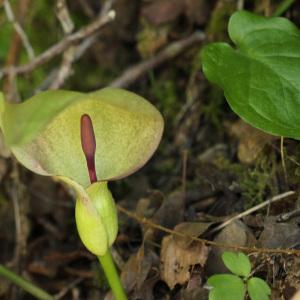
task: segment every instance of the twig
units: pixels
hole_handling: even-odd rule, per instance
[[[14,28],[19,35],[22,41],[27,53],[30,60],[33,60],[35,56],[34,51],[32,47],[26,34],[20,25],[16,20],[11,7],[9,0],[4,0],[4,7],[7,17],[10,22],[12,22]]]
[[[84,13],[90,18],[96,17],[95,16],[95,14],[92,8],[91,8],[86,0],[78,0],[78,1],[82,8]]]
[[[278,222],[286,222],[291,219],[296,217],[300,216],[300,208],[298,208],[294,210],[286,213],[284,213],[278,216],[277,221]]]
[[[23,43],[22,39],[20,35],[17,31],[14,31],[13,35],[12,35],[9,49],[7,55],[5,66],[8,67],[14,66],[18,60]],[[20,96],[18,92],[16,78],[15,74],[11,71],[6,77],[3,83],[3,87],[2,88],[5,95],[6,100],[10,102],[20,102]],[[30,6],[31,0],[22,0],[16,2],[17,8],[16,16],[14,16],[14,19],[17,19],[19,26],[22,28],[26,16]],[[10,8],[8,6],[8,11]]]
[[[74,62],[75,56],[75,47],[71,46],[64,52],[62,62],[54,80],[50,86],[50,89],[57,89],[62,86],[66,79],[68,78],[72,71],[72,63]],[[73,30],[74,28],[74,24],[70,16],[70,14],[65,0],[57,0],[56,8],[57,14],[58,19],[59,19],[65,34],[66,35],[70,34]]]
[[[19,268],[20,260],[26,253],[26,249],[28,233],[28,229],[29,229],[28,225],[27,214],[26,215],[28,202],[23,190],[23,186],[19,179],[19,174],[17,162],[13,159],[13,164],[11,176],[12,178],[8,184],[7,189],[13,204],[15,223],[15,250],[13,262],[15,266]]]
[[[202,32],[196,32],[189,37],[178,41],[174,42],[155,56],[149,59],[129,68],[118,78],[111,83],[110,86],[115,87],[120,87],[125,88],[129,86],[142,76],[149,71],[162,64],[169,60],[173,59],[183,51],[192,46],[199,43],[204,41],[206,35]]]
[[[186,203],[186,184],[187,170],[188,152],[185,148],[182,153],[182,187],[182,195],[183,207],[183,211],[185,211]]]
[[[284,173],[285,183],[289,182],[288,181],[288,179],[286,165],[284,151],[284,138],[282,135],[280,138],[280,150],[281,158],[282,166]]]
[[[222,229],[230,224],[234,221],[242,218],[270,204],[284,199],[295,194],[295,192],[293,191],[289,191],[275,196],[241,213],[237,215],[222,223],[218,226],[212,229],[208,234],[211,234],[216,232]]]
[[[300,163],[295,159],[291,156],[290,157],[287,153],[286,155],[286,158],[291,162],[297,166],[300,167]],[[271,143],[269,145],[279,153],[281,153],[281,149],[279,148],[275,145]]]
[[[243,10],[244,8],[244,0],[238,0],[237,3],[237,10]]]
[[[131,212],[119,205],[117,205],[118,210],[126,215],[131,218],[137,221],[137,222],[153,228],[172,235],[184,238],[190,238],[191,240],[215,247],[231,249],[237,251],[241,251],[249,253],[283,254],[300,256],[300,250],[294,249],[287,249],[275,248],[277,249],[269,248],[261,248],[251,247],[239,246],[221,243],[208,240],[199,238],[195,236],[188,235],[165,227],[155,223],[148,219],[139,217],[136,213]],[[295,192],[288,192],[292,194]]]
[[[15,228],[15,236],[16,244],[14,256],[16,265],[18,265],[23,247],[24,246],[23,243],[21,225],[20,207],[19,202],[17,189],[13,188],[10,195],[12,200],[14,212]]]
[[[77,46],[75,52],[76,50],[75,57],[73,63],[80,59],[84,54],[93,44],[96,41],[98,34],[95,34],[85,39]],[[50,87],[53,81],[58,75],[59,70],[58,68],[54,68],[54,69],[50,71],[50,73],[39,86],[35,89],[35,93],[37,93],[41,91],[46,90]]]
[[[65,34],[70,34],[74,29],[74,24],[71,18],[70,13],[67,6],[66,1],[67,0],[57,0],[56,5],[56,13],[59,20],[62,26],[63,30]]]
[[[76,279],[66,286],[58,293],[53,297],[55,298],[53,299],[58,300],[62,298],[72,289],[76,286],[83,281],[84,278],[78,278]]]
[[[114,19],[115,15],[115,11],[111,10],[106,14],[101,14],[96,20],[85,27],[70,35],[66,37],[56,44],[47,50],[30,62],[30,63],[15,67],[13,67],[14,74],[23,74],[28,73],[32,71],[39,66],[47,62],[56,56],[63,52],[72,45],[77,43],[81,40],[90,36],[102,27]],[[0,75],[8,74],[11,70],[9,68],[5,68],[0,71]]]
[[[111,247],[110,250],[111,250],[111,254],[115,263],[119,270],[122,270],[124,268],[125,264],[124,260],[122,258],[118,252],[114,247]]]

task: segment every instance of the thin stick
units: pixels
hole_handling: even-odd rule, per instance
[[[211,234],[216,232],[222,229],[230,224],[234,221],[242,218],[258,210],[267,206],[272,203],[282,200],[290,196],[295,194],[295,192],[293,191],[289,191],[275,196],[274,197],[263,202],[239,214],[235,216],[224,222],[210,231],[209,232],[208,234]]]
[[[183,197],[182,195],[183,207],[183,211],[185,211],[186,203],[186,184],[187,168],[188,152],[185,148],[182,153],[182,189]]]
[[[7,279],[11,282],[17,285],[27,292],[34,296],[36,298],[42,300],[54,300],[54,297],[49,294],[29,281],[16,274],[8,269],[4,266],[0,264],[0,276],[1,276]]]
[[[238,0],[237,3],[237,10],[243,10],[244,8],[244,0]]]
[[[192,46],[205,40],[206,35],[202,32],[196,32],[189,37],[173,43],[153,57],[127,69],[122,75],[111,83],[110,86],[114,87],[125,88],[129,86],[142,76],[151,70],[165,62],[174,58],[178,55],[183,51]]]
[[[287,172],[285,159],[284,152],[284,138],[282,135],[280,138],[280,148],[281,160],[284,173],[285,182],[287,183],[288,181]]]
[[[72,71],[72,65],[75,59],[75,46],[71,46],[63,53],[63,57],[61,65],[56,75],[54,80],[48,89],[57,89],[61,87],[65,81],[70,75]],[[71,18],[70,13],[67,6],[66,0],[57,0],[56,6],[57,16],[59,20],[64,31],[65,35],[71,34],[74,29],[74,24]]]
[[[80,283],[82,282],[84,278],[78,278],[76,279],[66,286],[58,293],[53,297],[57,300],[58,300],[62,298],[72,289]]]
[[[216,242],[200,238],[182,233],[165,227],[155,223],[150,220],[146,218],[142,218],[136,214],[118,205],[117,206],[118,210],[126,215],[131,218],[137,221],[137,222],[156,229],[169,234],[183,238],[188,238],[196,242],[198,242],[215,247],[235,250],[236,251],[242,251],[247,253],[274,254],[280,254],[293,255],[300,256],[300,250],[295,249],[269,248],[261,248],[251,247],[239,246],[228,244]],[[296,192],[289,191],[290,195],[294,195]]]
[[[19,23],[16,20],[11,7],[9,0],[4,0],[4,7],[8,20],[12,23],[15,30],[19,35],[22,41],[27,53],[30,60],[33,60],[35,56],[34,51],[32,47],[26,34]]]
[[[65,37],[59,42],[44,52],[29,63],[17,67],[13,67],[13,72],[16,74],[23,74],[28,73],[32,71],[39,66],[47,62],[56,56],[63,52],[72,45],[77,43],[81,40],[93,34],[102,27],[114,19],[116,13],[111,9],[106,15],[101,14],[96,20],[85,27],[70,35]],[[0,71],[0,75],[8,74],[12,70],[9,68],[5,68]]]
[[[11,38],[10,45],[8,50],[6,59],[5,66],[8,67],[15,65],[18,60],[20,55],[20,51],[23,47],[23,42],[21,37],[17,31],[15,31]],[[6,99],[9,102],[20,102],[20,97],[17,86],[16,77],[12,71],[5,79],[3,83],[2,89]],[[16,15],[13,17],[18,20],[18,24],[22,27],[25,21],[26,16],[30,8],[31,0],[23,0],[19,1],[16,1],[17,9]]]

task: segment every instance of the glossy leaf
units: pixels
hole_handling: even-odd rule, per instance
[[[209,294],[209,300],[244,300],[245,293],[246,293],[245,285],[241,278],[237,276],[228,274],[216,274],[218,275],[214,275],[209,278],[207,283],[211,286],[212,286],[212,289]]]
[[[240,276],[247,277],[250,273],[251,269],[251,265],[248,256],[241,252],[224,252],[222,255],[222,259],[226,267],[233,273]]]
[[[250,124],[271,134],[300,139],[300,60],[300,31],[292,22],[283,18],[267,18],[244,11],[236,12],[231,18],[228,29],[230,37],[236,46],[235,49],[225,43],[216,43],[206,46],[202,52],[203,70],[207,78],[221,87],[224,91],[225,96],[233,111]]]
[[[263,280],[262,279],[257,277],[252,277],[254,278],[249,279],[247,283],[248,294],[249,294],[251,300],[268,300],[270,295],[271,295],[271,290],[267,283]]]
[[[83,114],[87,114],[91,117],[95,133],[97,146],[95,155],[97,176],[99,181],[113,180],[129,175],[145,164],[157,147],[162,135],[163,127],[163,120],[159,112],[147,101],[138,95],[121,89],[106,88],[93,93],[85,94],[67,91],[50,91],[39,94],[21,104],[9,104],[0,99],[1,125],[5,140],[19,161],[34,172],[44,175],[51,175],[69,179],[81,185],[85,188],[89,186],[89,178],[84,155],[81,145],[80,134],[80,119]]]

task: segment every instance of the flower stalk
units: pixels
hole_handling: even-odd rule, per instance
[[[97,177],[95,165],[96,141],[92,121],[88,114],[84,114],[81,118],[81,143],[83,152],[86,158],[87,166],[90,179],[90,183],[93,184],[97,182]],[[110,252],[109,247],[107,249],[104,255],[97,255],[99,261],[103,269],[114,296],[116,300],[126,300],[127,297],[123,288],[117,271]],[[110,214],[114,214],[114,211],[109,211]],[[105,189],[107,186],[105,183]],[[112,224],[108,224],[109,227]]]

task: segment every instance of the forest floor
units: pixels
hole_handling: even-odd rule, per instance
[[[5,73],[1,80],[2,89],[8,101],[19,102],[42,90],[62,88],[87,92],[111,85],[128,89],[148,99],[161,111],[165,121],[165,129],[162,141],[156,153],[143,169],[125,179],[110,183],[110,187],[118,206],[119,222],[119,234],[111,252],[121,273],[122,281],[130,299],[154,300],[165,299],[208,299],[207,278],[213,274],[229,273],[222,261],[221,254],[226,250],[243,252],[249,255],[254,275],[265,280],[272,289],[271,299],[290,299],[300,285],[300,253],[280,249],[300,249],[300,201],[299,194],[300,172],[300,145],[298,141],[278,138],[261,132],[240,120],[230,109],[221,90],[209,83],[202,74],[200,53],[203,46],[212,41],[229,41],[227,26],[229,18],[238,8],[269,16],[285,1],[183,0],[116,1],[113,5],[116,15],[114,20],[106,18],[109,11],[102,2],[109,6],[112,1],[81,0],[63,1],[2,0],[0,4],[0,60],[2,67],[12,67],[17,72]],[[95,257],[84,248],[77,234],[74,215],[74,193],[52,178],[35,175],[18,164],[0,140],[0,262],[54,295],[59,299],[111,299],[108,285]],[[0,299],[31,299],[33,298],[0,277]],[[300,2],[290,1],[282,14],[300,27]],[[86,28],[98,19],[101,8],[104,21],[90,34]],[[73,46],[66,39],[82,29],[81,35]],[[27,44],[15,31],[17,21],[28,40]],[[56,53],[51,47],[62,41],[62,45]],[[61,2],[66,14],[55,7]],[[10,17],[9,7],[12,11],[14,23]],[[33,49],[36,58],[31,58]]]

